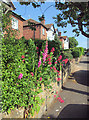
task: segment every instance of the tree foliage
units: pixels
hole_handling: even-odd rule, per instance
[[[78,45],[78,41],[73,37],[69,37],[69,48],[73,48],[77,46]]]
[[[89,17],[89,2],[64,2],[66,3],[59,2],[55,2],[55,7],[58,11],[59,9],[59,14],[57,16],[53,17],[55,19],[55,23],[56,22],[58,27],[67,27],[68,22],[70,24],[71,24],[72,27],[75,27],[72,32],[75,32],[77,37],[78,35],[79,37],[80,31],[83,36],[84,34],[84,36],[89,38],[89,33],[86,32],[84,28],[85,26],[86,28],[88,24],[89,26],[89,19],[88,21]],[[32,5],[34,8],[39,7],[43,4],[41,3],[44,3],[44,0],[43,2],[39,1],[41,2],[36,3],[38,2],[20,2],[21,5],[28,5],[32,4]],[[40,18],[39,20],[45,19],[43,18],[45,17],[44,14],[43,12],[42,17],[38,17]]]
[[[55,17],[57,25],[62,27],[66,27],[68,22],[69,23],[70,23],[72,27],[76,27],[77,24],[78,28],[74,28],[72,32],[75,32],[77,36],[78,36],[81,31],[82,35],[83,35],[89,38],[89,34],[84,31],[84,26],[85,28],[88,24],[89,26],[89,19],[88,21],[89,17],[89,7],[88,2],[64,2],[66,3],[57,2],[55,6],[57,9],[61,11],[57,16],[58,17]]]

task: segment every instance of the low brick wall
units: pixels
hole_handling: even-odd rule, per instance
[[[31,115],[30,118],[41,118],[41,117],[48,107],[50,107],[50,106],[53,102],[55,100],[53,92],[53,89],[56,90],[54,91],[59,91],[60,92],[62,85],[62,80],[60,81],[59,84],[57,82],[53,83],[51,83],[51,84],[53,88],[52,90],[51,91],[50,93],[48,89],[46,90],[45,91],[44,84],[42,84],[42,90],[44,91],[37,96],[40,96],[40,98],[45,98],[45,99],[44,103],[40,106],[40,110],[39,113],[36,113],[36,111],[33,117]],[[21,109],[17,109],[13,111],[8,115],[5,113],[2,114],[2,118],[24,118],[24,109],[23,108]],[[69,68],[68,67],[65,69],[63,69],[63,73],[61,70],[60,72],[61,76],[60,74],[60,78],[63,79],[63,85],[65,83],[69,75]],[[78,63],[79,63],[79,62],[81,58],[81,57],[77,59],[72,59],[70,62],[70,72],[72,73],[74,70],[76,66],[75,64]]]

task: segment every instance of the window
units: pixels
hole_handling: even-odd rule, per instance
[[[17,29],[18,31],[18,20],[12,17],[12,27],[13,29]]]
[[[44,28],[42,30],[43,35],[45,35]]]

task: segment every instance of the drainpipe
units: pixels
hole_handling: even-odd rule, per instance
[[[40,27],[39,33],[40,33],[39,37],[41,40],[41,24]]]
[[[35,29],[34,31],[34,41],[35,39]]]

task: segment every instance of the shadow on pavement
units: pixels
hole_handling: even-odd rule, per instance
[[[81,61],[78,63],[82,63],[89,64],[89,61]]]
[[[82,70],[74,72],[74,77],[77,83],[84,85],[89,86],[89,71],[87,70]]]
[[[89,110],[89,105],[77,104],[70,104],[65,107],[64,108],[60,113],[58,116],[58,118],[88,118]]]
[[[67,88],[63,86],[62,89],[65,90],[75,92],[89,96],[89,92],[86,92],[74,89],[70,88]]]

